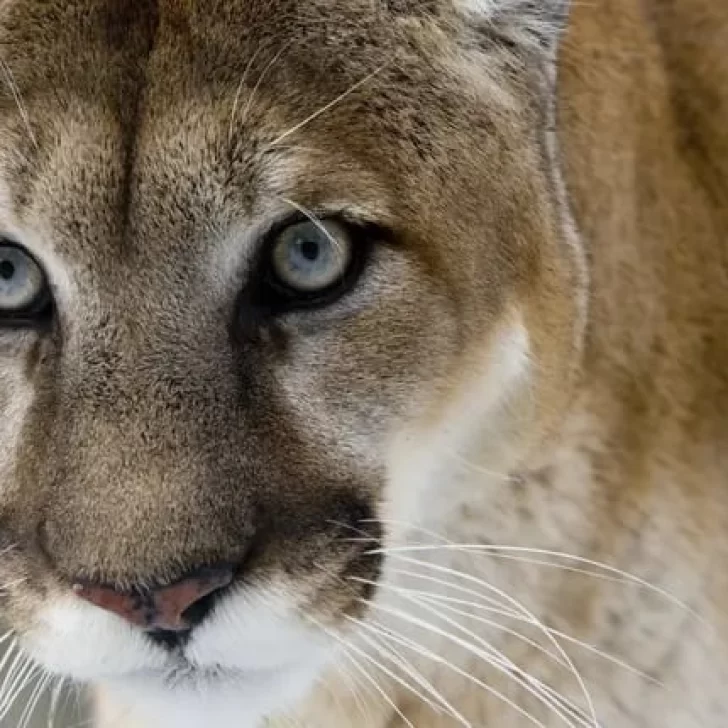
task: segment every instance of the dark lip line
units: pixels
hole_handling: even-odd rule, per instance
[[[173,689],[190,682],[199,683],[211,683],[248,682],[252,680],[269,679],[282,670],[284,666],[246,670],[238,668],[219,665],[202,667],[191,662],[180,653],[179,661],[163,669],[152,669],[135,671],[124,675],[119,675],[116,679],[123,681],[127,679],[142,679],[146,681],[153,680]]]

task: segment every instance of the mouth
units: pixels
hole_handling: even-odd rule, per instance
[[[317,663],[328,660],[329,644],[309,643],[307,651],[289,654],[285,644],[270,645],[267,651],[263,645],[249,643],[246,658],[240,661],[238,651],[222,653],[212,653],[191,636],[179,641],[173,635],[174,643],[169,647],[162,646],[159,634],[153,636],[155,654],[162,652],[164,656],[161,662],[118,674],[110,680],[118,684],[137,685],[166,692],[214,692],[218,690],[241,689],[248,693],[258,690],[263,692],[290,676],[311,668],[311,661]]]
[[[159,700],[167,701],[180,699],[188,703],[194,696],[203,697],[233,695],[248,699],[258,698],[279,692],[291,680],[296,681],[296,677],[309,669],[305,664],[282,664],[275,667],[242,667],[220,664],[198,664],[183,655],[177,655],[161,668],[141,669],[103,680],[104,685],[140,699],[143,695],[154,696]]]
[[[242,669],[220,665],[203,666],[194,663],[181,655],[163,670],[144,670],[126,675],[121,679],[135,681],[142,680],[155,683],[171,690],[219,686],[229,684],[244,684],[248,686],[255,684],[264,685],[274,680],[283,670],[263,668],[259,669]]]
[[[321,655],[297,661],[280,661],[276,667],[271,666],[198,663],[191,656],[171,655],[166,665],[129,672],[96,682],[110,698],[112,704],[133,706],[142,725],[153,725],[159,728],[197,728],[201,725],[212,724],[223,726],[259,726],[263,719],[293,706],[303,699],[329,663],[329,659]]]

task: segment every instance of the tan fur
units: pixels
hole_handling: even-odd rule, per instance
[[[566,3],[462,0],[10,0],[0,4],[0,233],[33,251],[53,285],[57,314],[50,332],[0,330],[0,517],[2,608],[27,651],[52,670],[105,686],[98,728],[161,726],[193,692],[174,668],[132,628],[90,617],[87,639],[74,621],[73,581],[83,578],[127,589],[170,583],[191,569],[219,561],[241,563],[240,591],[284,593],[302,622],[347,643],[300,696],[270,684],[271,704],[257,713],[205,710],[218,728],[295,724],[313,728],[569,725],[568,710],[528,694],[537,679],[583,711],[572,723],[601,726],[715,728],[728,724],[728,576],[728,153],[728,5],[710,0],[574,2],[562,33]],[[317,215],[338,214],[376,224],[372,256],[358,286],[327,309],[262,319],[251,303],[260,241],[268,227],[293,213],[291,202]],[[128,664],[149,661],[149,675],[130,689],[113,660],[120,644]],[[236,655],[212,659],[187,655],[186,669],[234,670]],[[149,704],[139,688],[165,677],[180,688]],[[391,629],[402,641],[389,643],[405,660],[378,644],[371,629]],[[528,607],[520,621],[506,615],[514,600]]]

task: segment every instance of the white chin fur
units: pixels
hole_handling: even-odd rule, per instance
[[[139,631],[118,618],[72,597],[58,599],[40,612],[36,630],[24,640],[24,648],[44,667],[78,681],[104,685],[112,697],[127,711],[132,705],[143,726],[159,728],[182,728],[212,724],[217,728],[257,728],[262,717],[285,708],[297,701],[310,689],[334,653],[330,638],[308,626],[297,617],[292,604],[268,594],[239,594],[228,597],[212,615],[194,633],[185,650],[187,665],[183,665],[165,650],[154,645]]]
[[[157,649],[138,631],[119,618],[90,605],[73,596],[69,596],[54,600],[39,613],[36,627],[23,641],[24,649],[43,666],[53,672],[67,676],[82,682],[137,672],[163,670],[167,664],[167,657],[162,651]]]
[[[120,706],[119,718],[129,714],[133,705],[133,717],[145,728],[199,728],[204,725],[219,728],[259,728],[266,716],[288,710],[303,699],[313,686],[323,669],[323,664],[313,663],[279,670],[266,675],[225,679],[173,688],[168,688],[140,677],[119,681],[111,681],[104,685]]]

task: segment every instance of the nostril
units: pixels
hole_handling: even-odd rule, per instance
[[[170,586],[153,591],[152,596],[156,611],[156,616],[152,627],[170,631],[186,631],[200,624],[209,614],[225,588],[229,586],[233,579],[233,568],[226,566],[201,569]]]
[[[206,617],[210,614],[224,592],[225,587],[221,587],[201,598],[182,612],[182,620],[192,628],[196,627],[204,621]]]
[[[79,597],[136,625],[145,628],[152,635],[187,633],[206,618],[225,589],[232,583],[234,571],[232,566],[221,565],[205,568],[192,572],[179,581],[171,585],[151,590],[138,590],[126,593],[107,586],[76,584],[73,589]],[[172,637],[164,636],[161,641],[170,641]]]

